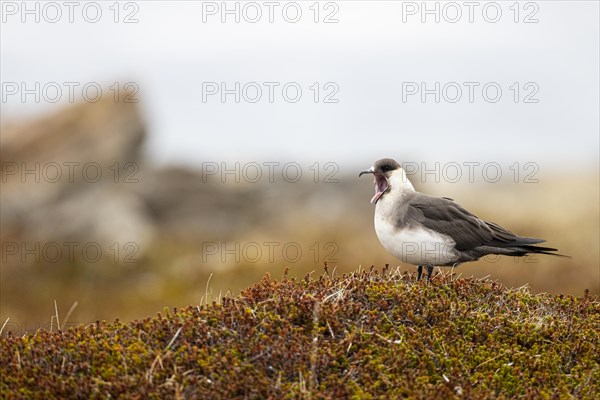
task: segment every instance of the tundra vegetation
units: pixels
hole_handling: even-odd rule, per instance
[[[530,293],[526,287],[511,289],[489,279],[462,278],[450,273],[440,273],[429,283],[415,281],[415,275],[386,268],[338,275],[326,268],[322,275],[308,274],[304,279],[292,278],[285,272],[279,280],[268,275],[236,296],[179,309],[166,309],[155,317],[129,322],[99,322],[62,329],[42,330],[20,336],[5,332],[0,339],[0,386],[3,398],[376,398],[554,398],[594,399],[600,397],[600,301],[587,293],[581,297]]]

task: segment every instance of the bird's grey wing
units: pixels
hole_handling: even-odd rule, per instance
[[[509,243],[513,243],[518,236],[494,223],[489,223],[480,219],[450,199],[434,197],[415,192],[414,196],[408,199],[408,207],[406,215],[406,221],[415,221],[432,230],[446,234],[454,240],[456,249],[460,251],[472,249],[479,246],[490,245],[505,246]]]

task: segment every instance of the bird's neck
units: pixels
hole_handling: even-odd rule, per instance
[[[392,190],[400,192],[407,191],[415,191],[414,187],[408,178],[404,170],[403,169],[399,169],[392,174],[389,179],[389,183]]]
[[[397,211],[398,206],[404,203],[405,196],[410,196],[415,190],[413,186],[407,177],[405,172],[402,170],[397,170],[387,179],[390,186],[387,193],[386,192],[376,204],[376,213],[380,215],[394,215]]]

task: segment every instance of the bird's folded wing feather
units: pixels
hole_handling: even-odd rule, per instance
[[[460,251],[467,250],[484,245],[493,245],[503,247],[513,243],[519,237],[496,224],[483,221],[450,199],[429,196],[416,192],[414,196],[408,200],[407,220],[413,220],[432,230],[448,235],[454,240],[456,249]]]

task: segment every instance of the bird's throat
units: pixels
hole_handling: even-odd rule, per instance
[[[374,204],[378,201],[383,194],[390,188],[390,186],[387,180],[383,175],[375,174],[375,193],[371,200],[371,203]]]

